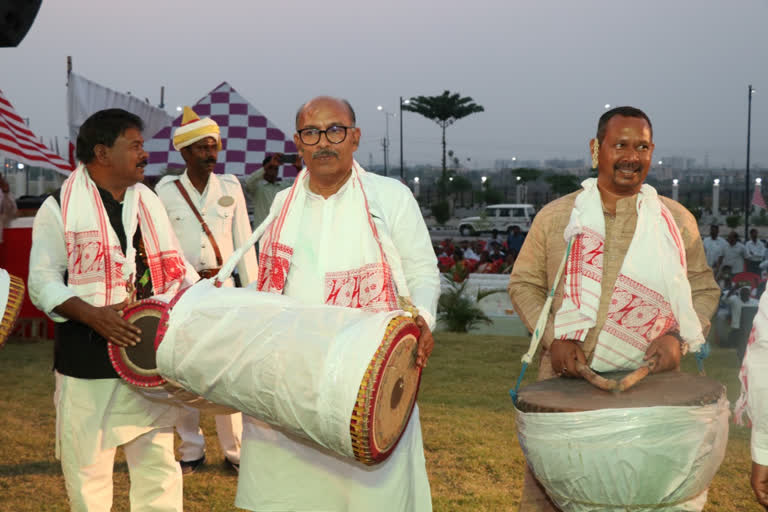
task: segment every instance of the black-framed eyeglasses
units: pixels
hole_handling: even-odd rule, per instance
[[[300,130],[297,132],[302,143],[309,146],[318,144],[322,134],[325,134],[327,141],[333,144],[341,144],[346,138],[348,129],[354,129],[354,126],[333,125],[326,129],[322,130],[315,128],[307,128]]]

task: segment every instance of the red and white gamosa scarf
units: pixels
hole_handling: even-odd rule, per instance
[[[140,226],[155,295],[178,292],[188,271],[163,207],[156,195],[148,188],[140,183],[128,188],[125,193],[122,212],[122,220],[126,236],[126,252],[122,251],[118,237],[111,225],[97,187],[81,163],[63,183],[61,191],[61,210],[67,254],[68,286],[82,299],[94,306],[117,304],[128,296],[135,280],[136,266],[136,249],[133,245],[133,240],[138,224]]]
[[[692,304],[691,291],[687,276],[686,254],[681,235],[670,211],[659,199],[654,188],[643,184],[637,199],[637,226],[614,287],[606,321],[599,335],[591,366],[595,371],[610,371],[636,368],[642,365],[644,353],[652,341],[671,330],[677,330],[692,352],[698,351],[704,341],[701,326]],[[605,220],[596,178],[591,178],[582,182],[583,191],[577,196],[564,236],[566,241],[573,239],[571,252],[566,263],[563,302],[554,319],[554,338],[584,341],[590,328],[595,327],[600,303],[605,237]]]
[[[335,221],[330,228],[334,246],[329,248],[330,256],[325,258],[322,270],[324,285],[323,295],[325,304],[353,308],[359,308],[373,312],[399,310],[397,292],[406,295],[404,282],[395,275],[387,257],[395,249],[377,228],[371,215],[370,206],[362,183],[366,172],[355,160],[349,179],[338,199],[334,215]],[[259,291],[283,294],[290,268],[299,226],[308,192],[309,172],[305,169],[298,176],[286,195],[278,195],[272,208],[276,215],[260,242],[260,257],[257,287]]]

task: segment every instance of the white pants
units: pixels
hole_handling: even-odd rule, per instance
[[[154,429],[123,445],[127,461],[131,482],[129,495],[132,512],[179,512],[183,510],[182,486],[182,477],[180,467],[173,456],[173,431],[172,427]],[[94,464],[79,467],[69,435],[61,438],[62,450],[61,464],[72,512],[86,512],[111,511],[113,496],[113,467],[116,448],[102,450],[96,455]]]
[[[202,458],[205,452],[205,441],[203,433],[199,425],[200,419],[200,410],[190,407],[184,407],[176,425],[176,429],[181,439],[179,450],[181,460],[190,461]],[[240,457],[242,434],[242,413],[227,415],[216,415],[215,420],[217,434],[222,453],[230,462],[240,464]]]

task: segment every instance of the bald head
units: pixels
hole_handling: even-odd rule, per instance
[[[333,105],[339,105],[346,109],[351,119],[351,124],[353,127],[356,123],[356,118],[354,110],[350,103],[346,99],[327,96],[318,96],[301,105],[297,111],[295,120],[296,130],[298,130],[300,126],[300,121],[303,114],[310,109],[315,109],[322,106]]]

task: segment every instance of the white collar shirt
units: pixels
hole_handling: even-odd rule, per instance
[[[707,263],[710,267],[714,267],[720,257],[724,256],[725,247],[729,244],[722,238],[718,238],[714,239],[710,237],[704,238],[703,243]]]
[[[213,269],[219,267],[213,247],[201,224],[190,207],[182,196],[174,182],[178,180],[187,192],[192,202],[208,226],[220,250],[222,262],[226,262],[236,248],[242,246],[252,233],[241,185],[235,176],[227,174],[221,175],[211,174],[202,194],[194,187],[186,171],[179,177],[166,177],[157,184],[156,191],[167,211],[174,231],[178,238],[185,257],[196,270]],[[236,267],[243,287],[257,279],[258,266],[254,249],[250,247]]]
[[[721,267],[730,266],[732,274],[736,274],[744,271],[745,246],[741,242],[737,242],[733,245],[726,243],[722,265]]]
[[[746,242],[745,247],[745,257],[749,260],[755,262],[760,262],[764,259],[766,252],[766,247],[764,243],[758,239],[757,241],[752,241],[751,239]]]

